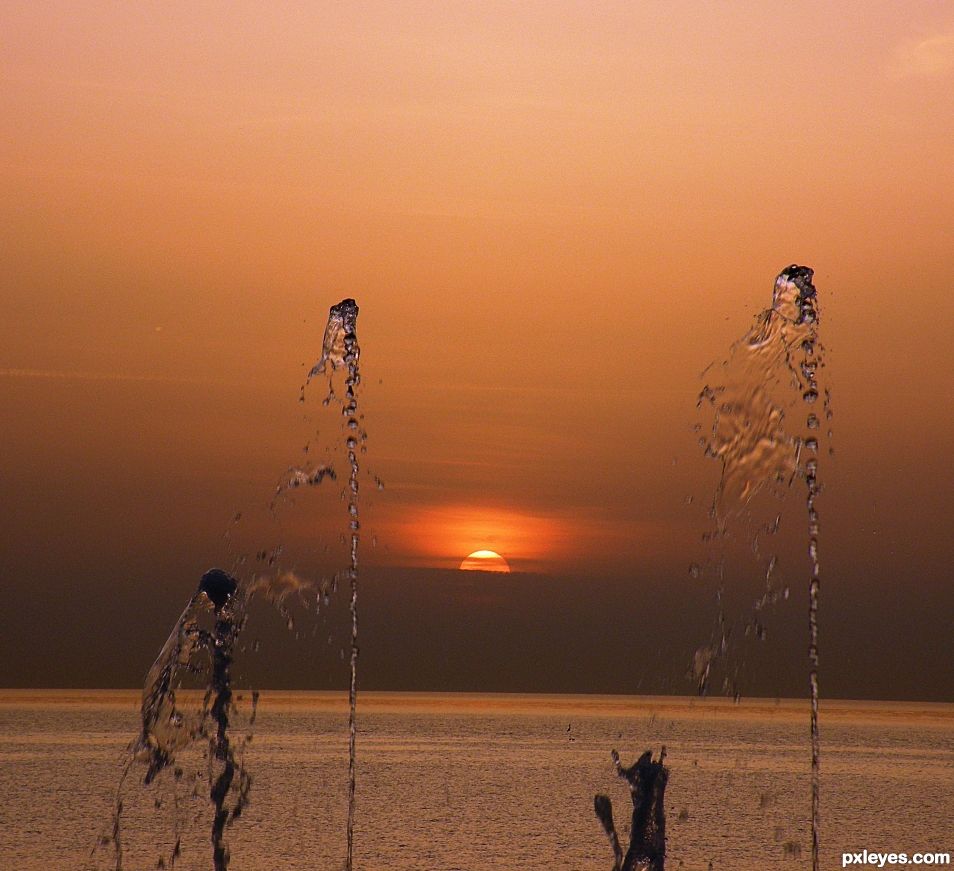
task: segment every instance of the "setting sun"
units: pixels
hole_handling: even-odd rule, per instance
[[[471,553],[463,560],[459,566],[460,570],[469,571],[480,571],[510,573],[510,568],[506,560],[501,556],[495,552],[490,550],[479,550]]]

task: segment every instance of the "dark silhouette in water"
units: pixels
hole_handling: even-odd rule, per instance
[[[616,749],[611,752],[618,776],[626,780],[630,789],[633,809],[629,849],[624,856],[613,818],[611,799],[605,794],[596,794],[594,801],[594,810],[608,837],[614,853],[613,871],[633,871],[642,866],[648,871],[664,871],[666,846],[664,797],[669,771],[664,765],[666,750],[663,746],[657,761],[653,760],[651,750],[647,750],[631,767],[623,767]]]

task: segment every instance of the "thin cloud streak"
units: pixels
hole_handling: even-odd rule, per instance
[[[933,78],[943,76],[954,71],[954,26],[947,30],[919,40],[906,40],[896,49],[892,72],[895,78]]]
[[[65,370],[52,370],[21,368],[0,368],[0,378],[94,381],[142,382],[165,383],[200,384],[206,385],[215,384],[243,384],[248,382],[236,381],[228,381],[208,377],[178,376],[151,374],[119,373]]]

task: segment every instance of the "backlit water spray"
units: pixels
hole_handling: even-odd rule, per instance
[[[709,427],[695,426],[706,455],[720,463],[721,475],[709,511],[714,527],[704,538],[721,548],[736,523],[748,529],[752,552],[765,578],[765,586],[744,626],[745,635],[764,639],[763,609],[788,595],[788,588],[779,584],[778,557],[765,542],[778,531],[782,516],[776,502],[784,499],[796,479],[804,479],[807,490],[809,577],[809,687],[810,691],[812,864],[815,871],[819,868],[818,600],[820,591],[818,495],[821,489],[818,476],[819,438],[822,428],[819,410],[825,419],[825,433],[830,440],[831,403],[829,390],[820,388],[824,349],[818,339],[819,308],[811,268],[793,265],[781,272],[775,283],[771,308],[758,315],[750,332],[732,346],[727,359],[702,373],[707,380],[697,405],[711,416]],[[719,582],[716,639],[695,653],[692,670],[700,692],[706,692],[714,667],[721,661],[725,670],[723,689],[740,696],[742,663],[728,666],[731,627],[723,606],[725,563],[719,559],[714,566]],[[702,570],[694,563],[689,571],[696,577]]]

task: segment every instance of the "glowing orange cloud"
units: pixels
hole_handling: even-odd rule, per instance
[[[488,505],[404,505],[399,512],[376,517],[372,525],[379,542],[386,547],[387,561],[392,564],[457,569],[468,555],[481,550],[493,551],[503,557],[513,571],[550,572],[596,565],[607,559],[645,564],[650,555],[666,549],[671,532],[660,521],[602,518],[594,512],[580,509],[562,514],[523,511]]]
[[[425,563],[437,567],[460,567],[462,559],[477,551],[494,551],[519,570],[533,570],[564,557],[571,551],[574,534],[570,523],[563,519],[526,513],[504,508],[454,505],[405,508],[402,516],[387,524],[385,535],[392,543],[392,549],[399,547],[412,561]]]
[[[461,571],[486,571],[500,573],[510,573],[510,566],[503,557],[491,550],[477,550],[467,556],[461,563],[459,567]]]

